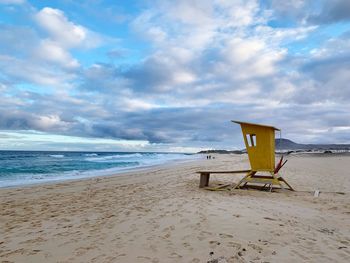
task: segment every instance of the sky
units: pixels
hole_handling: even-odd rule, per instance
[[[0,0],[0,150],[160,151],[193,152],[204,149],[239,149],[244,146],[239,126],[230,120],[238,120],[272,125],[282,129],[282,137],[301,143],[350,143],[350,0],[299,0],[289,1],[267,0],[191,0],[115,1],[89,0],[85,1],[63,0],[58,1]]]

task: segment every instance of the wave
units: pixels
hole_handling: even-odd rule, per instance
[[[55,158],[64,158],[65,156],[61,154],[52,154],[54,155],[49,155],[50,157]]]
[[[37,174],[23,174],[16,176],[16,180],[13,180],[13,178],[6,178],[0,181],[0,188],[5,187],[11,187],[23,185],[31,185],[49,182],[57,182],[67,180],[72,180],[103,176],[107,176],[116,174],[129,169],[137,168],[139,164],[136,162],[134,163],[125,163],[121,166],[103,169],[93,169],[85,171],[78,170],[74,170],[62,172],[55,173]]]
[[[184,161],[199,158],[199,155],[191,156],[182,154],[152,153],[66,153],[62,154],[51,152],[51,154],[45,153],[35,153],[35,157],[24,158],[21,162],[14,162],[12,159],[8,161],[10,169],[2,168],[0,163],[0,188],[18,185],[30,184],[65,180],[70,179],[76,179],[106,175],[110,175],[118,173],[125,170],[132,169],[145,168],[150,166],[178,161]],[[53,159],[48,162],[48,157]],[[55,161],[55,158],[63,158]]]
[[[88,154],[84,154],[84,156],[89,157],[99,156],[97,155],[99,154],[93,153],[86,153]]]
[[[140,158],[144,156],[143,155],[139,153],[134,153],[136,154],[122,154],[116,155],[104,156],[98,157],[88,158],[84,159],[87,161],[94,162],[105,162],[114,161],[112,160],[120,161],[120,159],[121,159]]]

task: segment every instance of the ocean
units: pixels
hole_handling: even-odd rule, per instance
[[[49,182],[109,175],[135,168],[140,168],[172,162],[190,160],[199,157],[193,154],[171,153],[159,153],[131,152],[127,153],[123,152],[65,152],[43,151],[0,151],[0,187],[7,187]]]

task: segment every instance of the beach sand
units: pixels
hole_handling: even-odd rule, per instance
[[[280,173],[298,192],[266,192],[254,190],[209,191],[198,188],[199,176],[195,171],[207,169],[232,170],[249,168],[246,155],[216,155],[214,160],[198,160],[191,162],[154,167],[150,169],[114,176],[18,188],[0,189],[0,262],[206,262],[210,259],[219,259],[215,262],[350,262],[350,156],[343,155],[311,154],[288,155],[289,161]],[[211,182],[237,182],[244,175],[216,175],[211,177]],[[321,191],[319,197],[314,197],[312,192],[317,189]]]

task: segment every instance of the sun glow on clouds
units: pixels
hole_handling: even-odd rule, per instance
[[[122,149],[167,149],[192,150],[204,148],[233,148],[241,141],[240,134],[233,134],[228,120],[235,119],[272,124],[282,128],[286,137],[303,142],[320,142],[329,140],[327,134],[331,133],[335,142],[350,142],[346,127],[350,126],[349,114],[350,92],[348,88],[350,67],[350,14],[350,6],[347,0],[321,1],[316,6],[310,1],[294,1],[290,2],[270,0],[262,2],[255,0],[209,0],[151,1],[139,6],[131,3],[107,4],[97,0],[88,4],[52,1],[45,6],[34,1],[14,0],[0,0],[0,13],[10,19],[0,22],[0,129],[12,131],[12,139],[0,147],[11,148],[30,147],[31,139],[37,148],[54,147],[100,147],[110,149],[108,145],[123,141]],[[49,139],[38,142],[38,135],[31,130],[39,131],[58,143],[53,145]],[[14,135],[17,131],[26,138],[19,147]],[[100,138],[93,146],[88,142],[92,137]],[[32,131],[24,136],[26,130]]]

